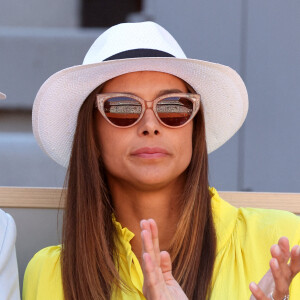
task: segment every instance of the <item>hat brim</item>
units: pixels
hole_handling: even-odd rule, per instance
[[[78,113],[82,104],[90,93],[101,84],[114,77],[127,73],[138,71],[157,71],[171,74],[180,78],[190,84],[201,97],[201,102],[204,108],[206,132],[207,150],[209,154],[218,148],[233,136],[243,124],[248,111],[248,94],[244,83],[238,73],[229,67],[223,65],[195,59],[150,57],[151,58],[134,58],[109,61],[85,65],[80,65],[64,69],[54,74],[45,81],[38,92],[33,105],[32,118],[34,136],[42,150],[59,164],[65,167],[68,166],[73,138],[75,132]]]

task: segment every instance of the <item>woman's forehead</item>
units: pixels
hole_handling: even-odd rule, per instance
[[[107,92],[113,89],[120,89],[124,91],[124,89],[129,91],[131,90],[148,89],[155,90],[170,89],[185,92],[187,88],[185,81],[171,74],[167,73],[160,72],[154,71],[140,71],[128,73],[115,77],[111,79],[105,83],[103,88],[103,92]]]

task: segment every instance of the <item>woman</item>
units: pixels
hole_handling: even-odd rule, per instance
[[[27,268],[24,281],[23,299],[249,299],[251,293],[258,299],[287,299],[290,291],[291,300],[300,296],[299,276],[291,281],[300,269],[299,241],[300,237],[300,219],[290,213],[255,209],[236,209],[220,198],[216,190],[208,185],[208,171],[207,154],[221,146],[240,128],[247,114],[248,100],[245,86],[236,72],[225,66],[186,58],[179,45],[167,31],[153,22],[117,24],[102,34],[89,49],[82,65],[63,70],[50,77],[40,89],[33,106],[33,130],[39,144],[48,155],[61,165],[68,166],[66,207],[64,217],[62,246],[54,246],[43,249],[34,256]],[[296,247],[289,252],[289,242]],[[259,287],[250,281],[260,281]],[[270,259],[271,271],[267,271]],[[271,246],[272,259],[268,253]]]

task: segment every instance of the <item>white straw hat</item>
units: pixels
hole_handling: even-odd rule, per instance
[[[59,164],[66,167],[68,166],[78,113],[83,102],[94,89],[104,82],[112,78],[126,73],[138,71],[159,71],[177,76],[193,87],[195,91],[201,95],[201,101],[204,108],[205,117],[207,148],[208,154],[221,146],[235,134],[242,125],[246,117],[248,109],[248,97],[246,88],[242,79],[232,68],[223,65],[195,59],[188,59],[174,38],[161,26],[153,22],[148,21],[137,23],[124,23],[113,26],[99,36],[88,51],[84,59],[83,64],[64,69],[56,73],[46,80],[38,92],[33,105],[32,118],[34,135],[40,147],[54,160]]]
[[[0,92],[0,100],[5,100],[6,99],[6,95]]]

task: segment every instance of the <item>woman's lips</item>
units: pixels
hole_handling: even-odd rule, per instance
[[[167,154],[161,153],[142,153],[138,154],[134,155],[134,156],[142,158],[158,158],[167,156]]]
[[[157,147],[144,147],[139,149],[138,149],[131,153],[131,155],[142,158],[157,158],[164,157],[170,155],[168,151],[166,149]]]

